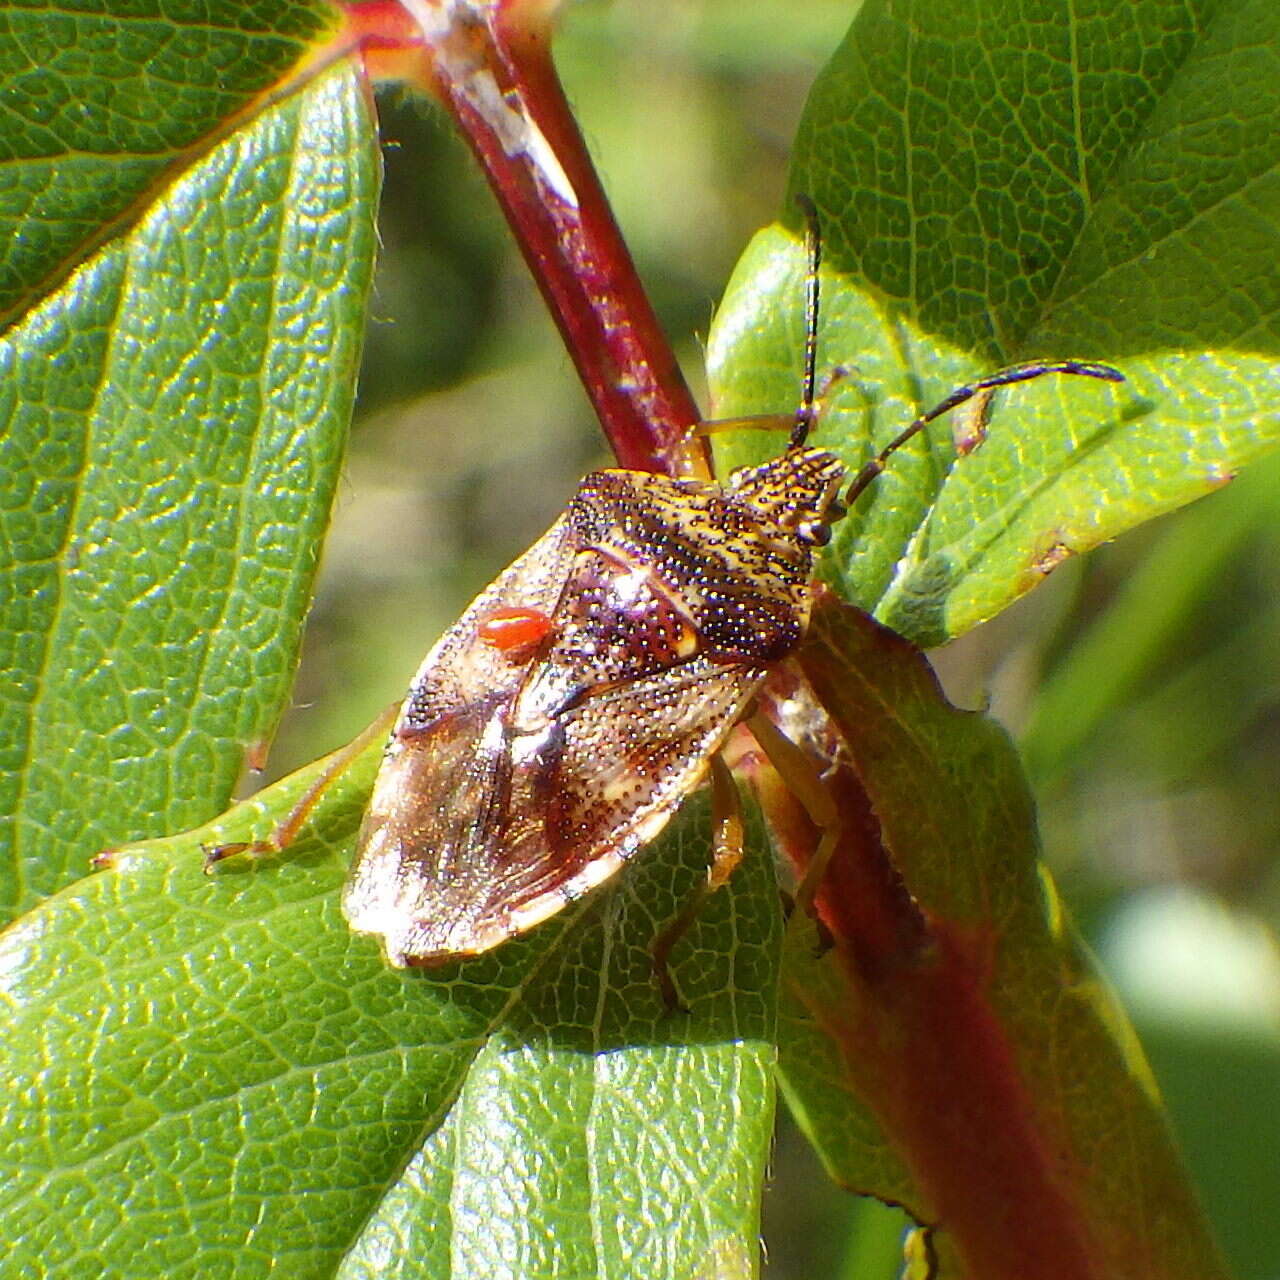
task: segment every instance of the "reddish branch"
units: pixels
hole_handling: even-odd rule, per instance
[[[643,289],[557,77],[550,55],[550,12],[557,6],[544,0],[373,0],[349,6],[347,38],[362,45],[374,75],[382,65],[423,85],[445,106],[479,161],[561,333],[620,465],[676,474],[703,466],[701,453],[690,459],[685,434],[700,414]],[[416,69],[402,57],[408,48],[420,51]]]

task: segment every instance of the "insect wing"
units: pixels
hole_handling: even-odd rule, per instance
[[[701,780],[710,757],[720,746],[765,676],[762,669],[697,657],[675,671],[656,674],[600,691],[567,713],[557,724],[557,760],[550,762],[541,838],[533,855],[508,868],[508,891],[516,905],[509,918],[516,932],[525,930],[614,874],[632,854],[657,836],[681,802]]]
[[[480,594],[426,656],[398,715],[357,843],[357,857],[344,892],[342,908],[353,929],[385,937],[389,958],[399,965],[415,958],[413,921],[432,917],[439,944],[427,951],[452,947],[441,921],[450,904],[440,885],[450,884],[452,896],[464,895],[479,868],[467,863],[472,850],[483,841],[503,800],[503,751],[493,734],[500,732],[503,708],[510,705],[540,649],[506,651],[483,639],[484,622],[517,600],[525,609],[554,613],[573,557],[567,524],[563,518]],[[466,920],[458,920],[454,931],[460,943],[467,935]]]
[[[393,964],[425,964],[481,952],[536,925],[614,874],[632,854],[654,838],[702,775],[708,758],[732,727],[761,678],[755,671],[698,661],[678,680],[651,676],[588,698],[525,744],[504,741],[501,705],[469,708],[417,740],[394,743],[370,807],[361,855],[343,903],[353,928],[381,934]]]

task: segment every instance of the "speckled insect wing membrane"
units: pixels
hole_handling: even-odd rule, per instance
[[[809,622],[813,546],[831,515],[844,468],[831,453],[798,446],[765,465],[734,472],[724,488],[635,471],[603,470],[585,476],[565,513],[539,541],[488,587],[428,654],[401,708],[363,825],[343,905],[352,928],[381,936],[392,964],[432,964],[484,951],[545,919],[608,877],[658,833],[696,783],[769,670],[796,648]],[[487,620],[516,611],[547,620],[539,640],[508,647],[493,642]]]

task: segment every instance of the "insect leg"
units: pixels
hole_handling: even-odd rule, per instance
[[[805,915],[813,915],[813,899],[838,842],[841,829],[840,817],[834,799],[810,757],[761,713],[757,712],[745,721],[753,736],[786,786],[796,798],[820,833],[819,842],[795,892],[795,904]]]
[[[730,418],[699,421],[690,429],[689,434],[693,436],[706,436],[724,431],[745,429],[779,431],[788,430],[794,425],[795,417],[794,413],[771,413]]]
[[[742,860],[744,848],[744,825],[739,792],[730,772],[720,755],[716,754],[710,760],[713,819],[712,859],[705,881],[690,896],[674,920],[657,935],[650,948],[655,977],[668,1011],[686,1010],[670,971],[670,956],[674,947],[689,930],[710,895],[726,883]]]
[[[991,392],[1001,387],[1032,380],[1048,374],[1083,376],[1113,382],[1124,382],[1124,375],[1109,365],[1073,360],[1031,362],[1010,366],[955,389],[931,409],[917,418],[874,457],[863,466],[851,483],[844,499],[846,505],[851,506],[861,494],[884,469],[890,456],[937,418],[980,395]]]
[[[385,739],[390,732],[400,705],[392,704],[350,742],[332,753],[323,769],[299,798],[286,816],[268,837],[257,840],[204,846],[204,871],[210,875],[218,863],[234,855],[265,856],[283,852],[293,841],[309,816],[329,788],[351,763],[358,756],[376,740]]]

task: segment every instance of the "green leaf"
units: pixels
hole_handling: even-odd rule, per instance
[[[948,706],[922,656],[854,610],[822,609],[800,662],[832,717],[874,814],[872,839],[842,845],[834,874],[845,888],[842,911],[858,923],[851,934],[835,923],[835,949],[819,961],[802,929],[789,931],[781,1018],[781,1067],[788,1100],[839,1183],[906,1206],[920,1221],[941,1223],[938,1247],[967,1275],[997,1278],[1100,1276],[1138,1280],[1225,1275],[1169,1137],[1154,1082],[1124,1017],[1089,967],[1038,857],[1033,805],[1013,744],[994,721]]]
[[[1014,360],[1069,357],[1115,362],[1131,379],[1127,388],[1056,378],[1001,393],[982,449],[959,461],[939,429],[905,449],[838,530],[822,573],[841,592],[919,643],[940,643],[994,614],[1068,556],[1213,489],[1277,442],[1277,223],[1276,12],[1246,3],[1199,13],[1160,3],[1127,6],[1083,19],[1066,4],[913,4],[909,10],[872,0],[811,95],[792,170],[792,191],[809,193],[823,214],[824,298],[820,370],[845,364],[813,439],[842,453],[852,470],[956,385]],[[784,957],[784,1085],[836,1178],[956,1227],[940,1242],[945,1273],[1030,1275],[1029,1254],[1076,1274],[1058,1241],[1087,1240],[1083,1263],[1106,1275],[1220,1275],[1220,1265],[1171,1150],[1148,1077],[1121,1017],[1090,977],[1056,903],[1047,915],[1035,869],[1037,846],[1023,782],[1003,735],[945,724],[874,650],[841,636],[822,700],[835,710],[886,844],[890,879],[923,908],[931,937],[988,946],[989,974],[962,949],[959,968],[833,973],[793,945]],[[794,230],[765,230],[740,262],[710,340],[715,417],[787,410],[800,387],[804,253]],[[1012,1087],[1007,1114],[990,1115],[992,1135],[1025,1124],[1024,1177],[957,1188],[947,1174],[997,1166],[995,1140],[954,1144],[989,1087]],[[716,438],[721,470],[776,453],[777,443],[731,432]],[[1002,1214],[1040,1233],[1019,1256],[1011,1241],[981,1236]],[[932,976],[968,987],[969,1009],[912,988]],[[985,1043],[996,1061],[966,1064],[963,1052]],[[1033,1212],[1038,1167],[1049,1173]]]
[[[428,974],[389,970],[373,940],[350,934],[336,897],[379,751],[372,747],[336,778],[287,859],[201,875],[201,846],[260,834],[284,815],[324,761],[271,788],[204,831],[121,850],[112,869],[57,894],[0,937],[2,1036],[8,1050],[0,1208],[12,1265],[66,1274],[127,1273],[145,1248],[148,1267],[167,1275],[694,1276],[728,1257],[747,1275],[755,1265],[760,1189],[773,1119],[773,971],[779,939],[775,889],[767,859],[752,858],[730,889],[715,895],[676,954],[675,977],[691,1012],[671,1015],[657,996],[647,944],[705,873],[706,804],[691,804],[666,836],[608,890],[534,934],[480,958]]]
[[[943,430],[903,450],[837,534],[823,573],[844,595],[919,644],[934,644],[962,633],[1035,585],[1061,560],[1212,490],[1280,441],[1276,259],[1280,249],[1280,12],[1267,0],[1194,8],[1152,0],[1083,17],[1059,0],[1028,5],[970,1],[914,4],[909,20],[888,3],[868,3],[811,95],[793,163],[791,190],[809,193],[821,210],[824,242],[822,366],[850,365],[815,436],[855,466],[953,387],[1000,365],[1025,359],[1073,357],[1112,362],[1130,378],[1122,389],[1077,379],[1049,379],[1001,393],[982,449],[958,462]],[[803,256],[795,236],[777,227],[760,234],[738,267],[713,331],[709,354],[717,417],[783,409],[795,403],[799,377]],[[770,453],[767,441],[724,442],[720,462],[732,466]]]
[[[281,102],[224,142],[152,200],[132,231],[102,248],[0,338],[0,583],[0,661],[11,681],[0,711],[3,748],[0,908],[8,917],[85,871],[89,856],[108,845],[194,826],[224,809],[249,755],[268,741],[290,688],[305,610],[349,422],[373,252],[378,162],[365,94],[350,73],[342,71]],[[110,229],[105,207],[96,233]],[[8,90],[20,100],[21,77]]]
[[[0,82],[4,124],[6,198],[0,210],[0,330],[41,300],[77,264],[148,205],[166,181],[185,170],[253,102],[275,86],[337,22],[338,10],[325,3],[290,0],[260,8],[230,0],[135,0],[128,4],[92,4],[77,0],[53,8],[6,2],[0,5]]]
[[[707,806],[701,799],[687,805],[671,831],[578,918],[561,925],[552,944],[535,935],[545,966],[522,987],[469,1070],[444,1127],[430,1137],[345,1260],[342,1276],[682,1276],[755,1274],[760,1192],[772,1132],[775,1054],[772,974],[777,964],[778,920],[772,870],[758,850],[729,889],[715,895],[677,951],[674,975],[690,1011],[672,1015],[657,998],[648,946],[705,874]],[[460,967],[466,973],[491,963],[482,959]],[[396,1270],[387,1272],[390,1241]]]
[[[113,46],[119,57],[82,75],[17,13],[0,33],[7,103],[35,116],[43,83],[92,105],[102,168],[75,174],[85,139],[73,131],[39,140],[65,185],[35,165],[23,181],[48,187],[46,246],[27,207],[22,245],[5,342],[6,630],[21,697],[7,700],[12,907],[28,911],[0,937],[6,1080],[0,1214],[13,1267],[70,1274],[151,1270],[169,1275],[388,1273],[388,1240],[403,1274],[544,1274],[588,1264],[600,1275],[750,1274],[757,1266],[760,1190],[773,1120],[773,985],[779,929],[771,870],[764,859],[710,905],[674,958],[689,1016],[668,1015],[653,985],[648,943],[705,873],[705,805],[695,806],[618,892],[597,897],[578,932],[570,918],[445,976],[395,972],[341,921],[336,894],[375,760],[370,752],[340,777],[289,862],[204,878],[200,845],[269,831],[307,783],[293,778],[196,834],[118,849],[113,871],[70,884],[102,847],[195,825],[223,808],[246,759],[269,737],[292,674],[302,615],[341,457],[372,258],[377,158],[365,87],[346,69],[269,106],[283,73],[310,57],[330,10],[280,9],[264,49],[243,39],[244,7],[158,14],[72,19],[67,47]]]

